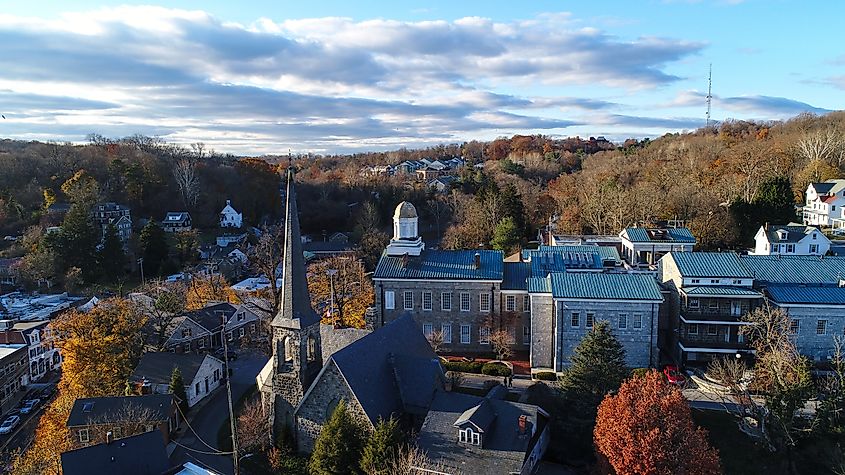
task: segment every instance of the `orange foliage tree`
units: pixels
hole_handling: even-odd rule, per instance
[[[721,473],[718,451],[710,446],[706,431],[694,425],[689,407],[680,390],[666,382],[663,376],[656,371],[651,371],[644,376],[631,378],[624,383],[617,394],[607,396],[599,406],[597,420],[594,432],[594,441],[600,460],[605,460],[618,475],[656,475],[660,474],[717,475]]]
[[[198,274],[194,274],[188,283],[185,296],[186,300],[186,310],[191,311],[203,308],[211,302],[229,302],[235,304],[242,302],[237,294],[228,284],[225,278],[218,274],[213,274],[209,276]]]
[[[365,311],[374,303],[374,291],[372,282],[365,272],[363,264],[359,259],[346,256],[336,256],[317,261],[309,265],[307,278],[309,291],[314,308],[323,315],[323,323],[358,328],[363,328],[365,321]],[[333,279],[334,287],[334,315],[329,316],[328,307],[331,300],[331,285]],[[330,270],[337,271],[332,280],[328,275]]]

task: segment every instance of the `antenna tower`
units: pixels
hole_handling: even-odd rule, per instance
[[[712,87],[712,63],[710,63],[708,79],[708,93],[706,97],[707,108],[706,113],[706,127],[709,128],[711,120]]]

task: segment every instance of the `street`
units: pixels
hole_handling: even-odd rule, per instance
[[[225,385],[219,389],[198,409],[194,408],[188,414],[190,426],[196,433],[192,432],[190,428],[184,428],[180,436],[176,441],[187,449],[177,445],[175,449],[170,456],[170,461],[175,465],[190,461],[200,466],[209,468],[224,474],[232,474],[234,470],[231,455],[214,455],[213,452],[217,451],[217,437],[219,429],[228,417],[228,409]],[[239,359],[229,362],[233,372],[231,379],[232,399],[234,405],[255,383],[255,378],[267,361],[268,357],[251,349],[239,354]],[[204,445],[203,441],[212,447]],[[197,435],[202,439],[198,440]]]
[[[34,433],[43,412],[55,396],[54,394],[49,400],[45,401],[42,400],[32,413],[24,415],[19,414],[22,420],[12,433],[7,435],[0,435],[0,467],[4,467],[9,462],[11,457],[16,451],[26,449],[31,443],[34,436]],[[56,381],[51,382],[33,383],[27,386],[28,391],[40,391],[48,387],[55,387]],[[54,375],[53,378],[57,379],[58,375]],[[1,468],[0,473],[4,473]]]

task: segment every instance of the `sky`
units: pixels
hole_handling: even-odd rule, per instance
[[[0,138],[82,142],[92,133],[114,138],[142,134],[181,144],[202,142],[218,152],[251,155],[286,153],[347,153],[490,139],[517,134],[541,134],[554,137],[603,136],[615,141],[697,129],[705,124],[708,71],[712,63],[712,119],[783,120],[803,112],[820,114],[845,108],[845,35],[838,19],[845,17],[845,2],[765,0],[510,1],[232,1],[186,0],[161,4],[76,0],[20,2],[0,0],[0,115]]]

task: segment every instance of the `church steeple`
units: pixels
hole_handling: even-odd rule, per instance
[[[319,322],[319,317],[311,306],[310,297],[307,286],[306,273],[302,249],[294,182],[293,170],[290,165],[287,172],[286,210],[282,267],[283,277],[281,302],[278,314],[274,318],[271,324],[275,327],[302,329]]]

